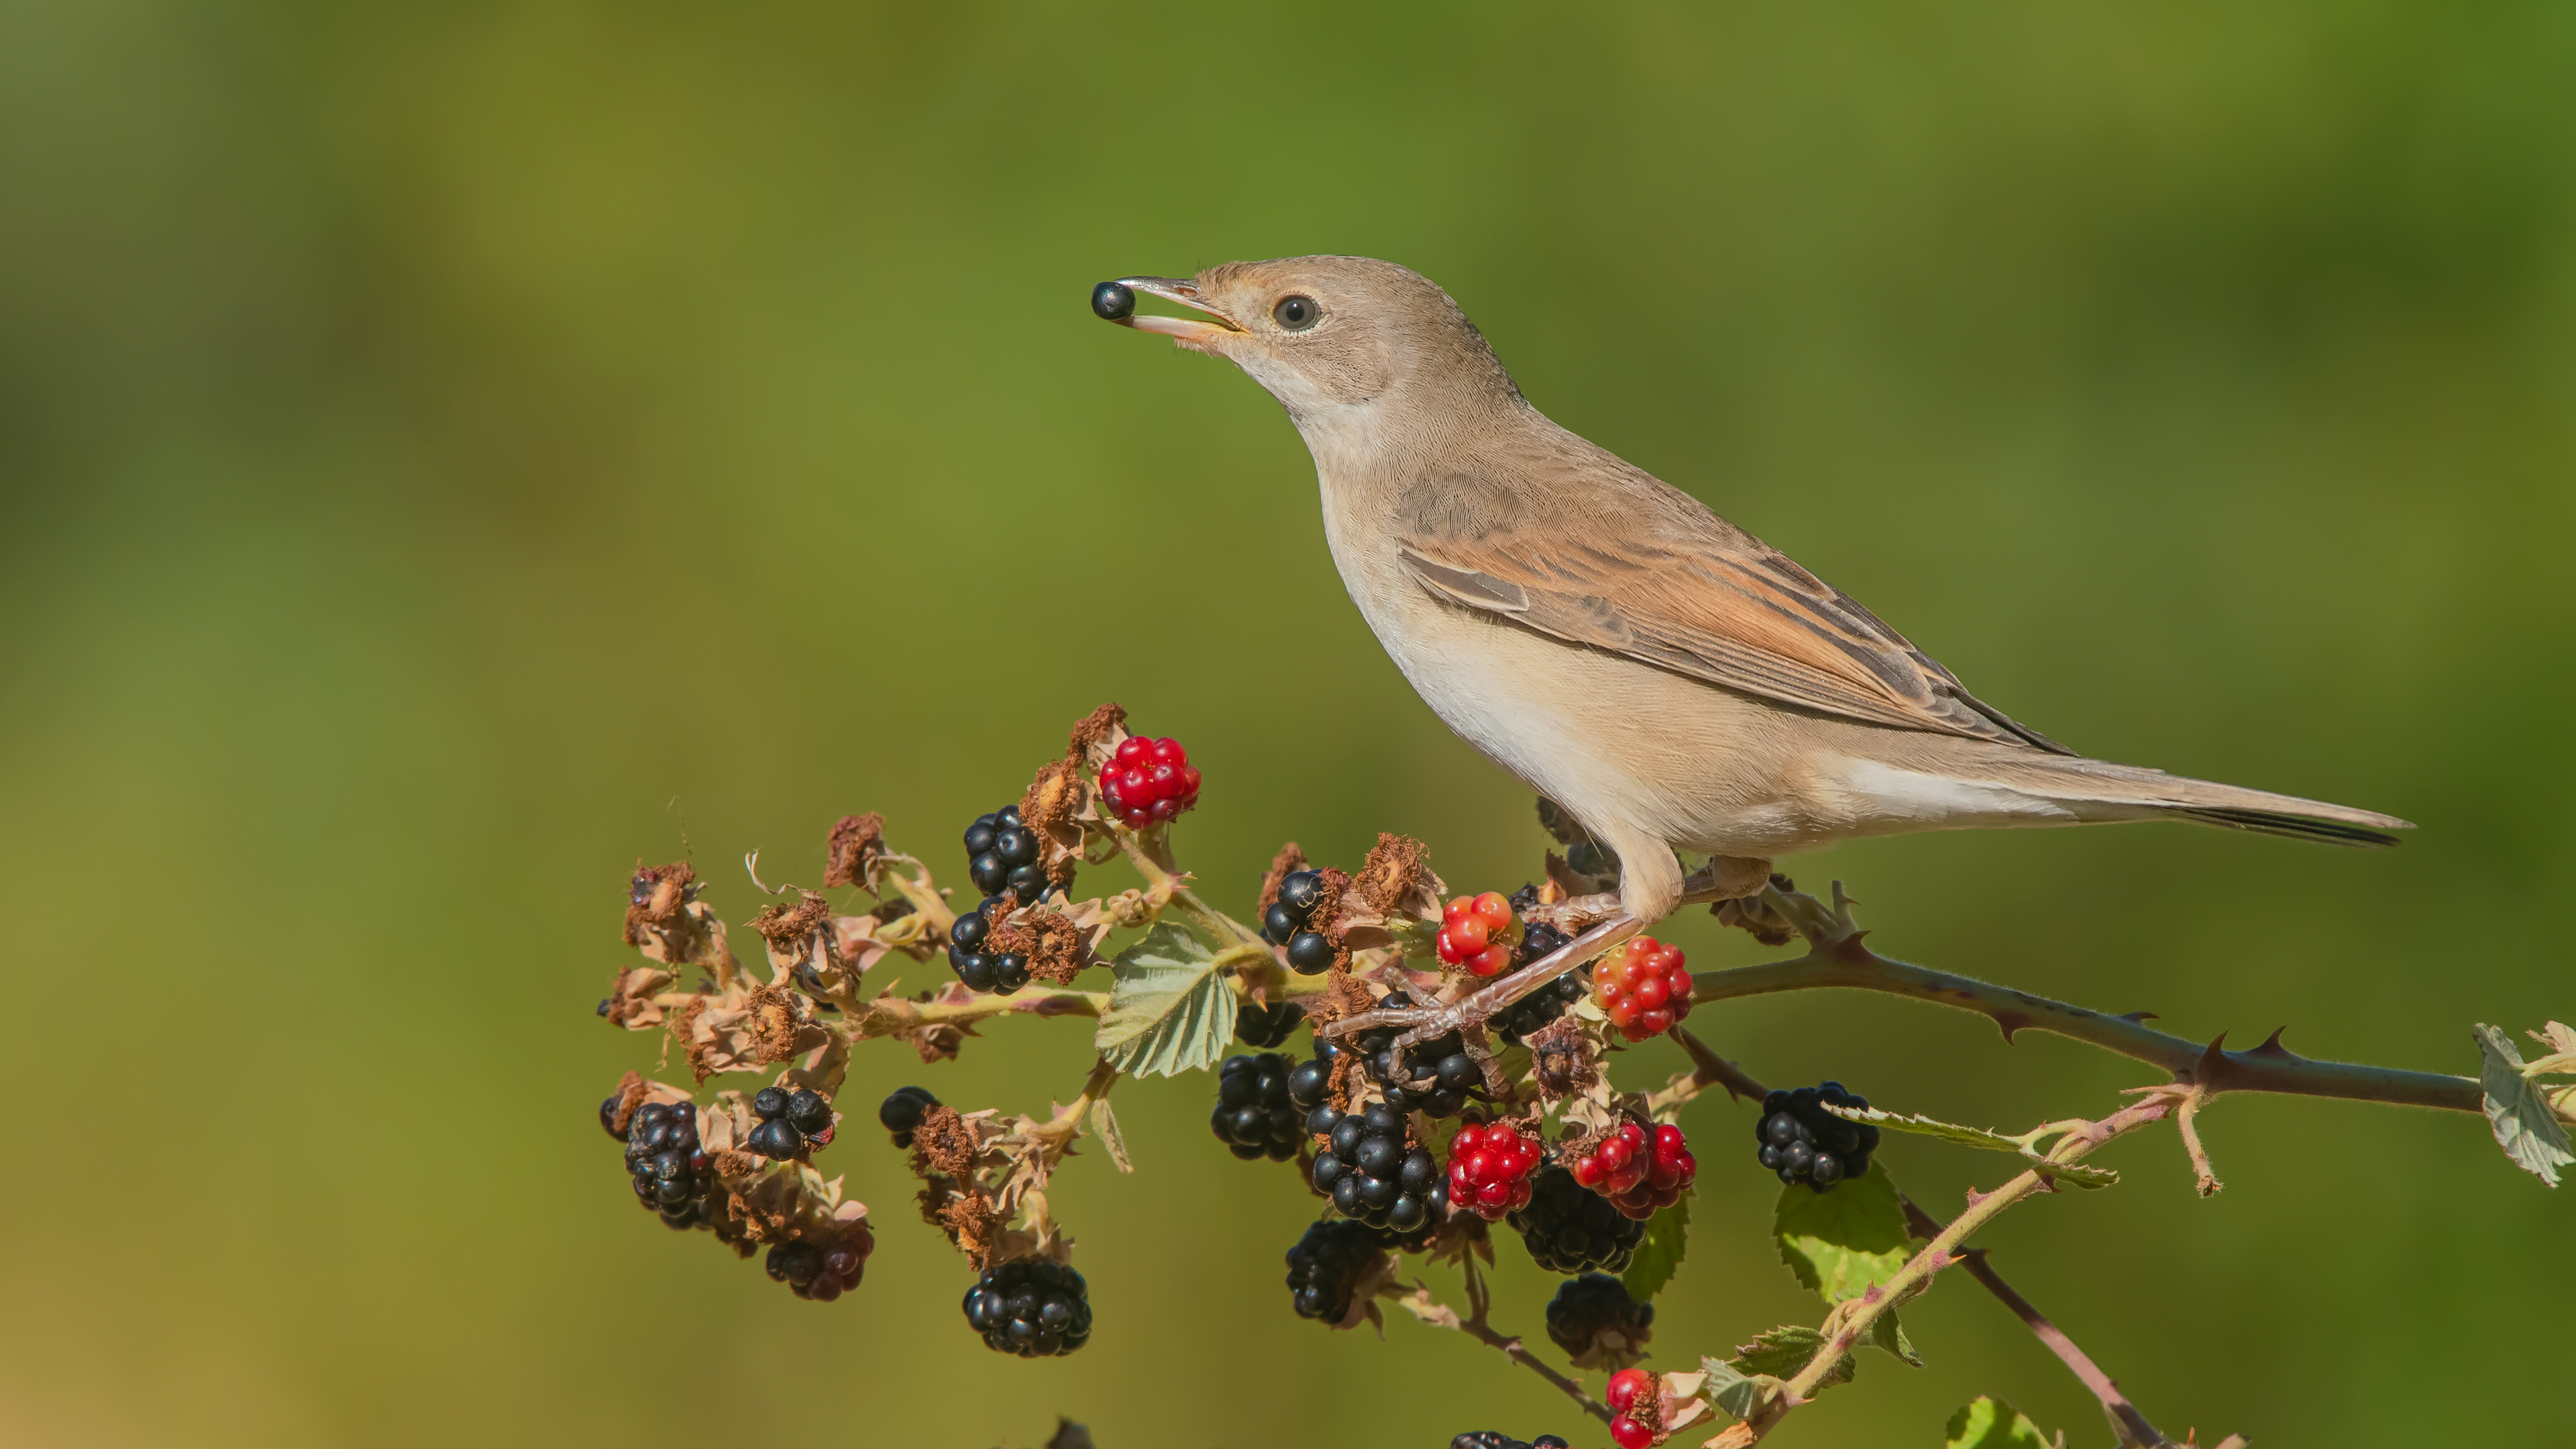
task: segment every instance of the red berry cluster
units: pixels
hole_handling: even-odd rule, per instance
[[[1672,1125],[1656,1126],[1650,1130],[1631,1120],[1597,1144],[1593,1151],[1576,1159],[1571,1169],[1577,1183],[1604,1195],[1627,1218],[1642,1221],[1659,1208],[1672,1205],[1695,1182],[1696,1164],[1681,1129]]]
[[[1499,1221],[1508,1213],[1528,1206],[1532,1196],[1531,1177],[1541,1161],[1540,1142],[1500,1123],[1481,1128],[1471,1124],[1460,1127],[1451,1142],[1449,1197],[1453,1205],[1469,1208],[1488,1221]]]
[[[1464,967],[1471,975],[1491,978],[1511,965],[1520,935],[1510,903],[1503,895],[1490,891],[1480,895],[1456,897],[1447,903],[1436,942],[1439,959],[1447,965]]]
[[[1197,803],[1201,778],[1200,771],[1189,765],[1185,749],[1174,739],[1128,736],[1117,745],[1112,762],[1101,770],[1099,784],[1108,806],[1131,830],[1168,822]]]
[[[1660,1394],[1653,1375],[1642,1369],[1629,1368],[1612,1375],[1607,1384],[1604,1400],[1613,1413],[1612,1436],[1619,1449],[1645,1449],[1667,1436],[1660,1430],[1661,1410]]]
[[[1593,970],[1594,1000],[1628,1041],[1637,1042],[1663,1033],[1688,1014],[1691,1007],[1692,980],[1685,967],[1684,953],[1677,947],[1642,935],[1627,942],[1623,949],[1597,962]]]

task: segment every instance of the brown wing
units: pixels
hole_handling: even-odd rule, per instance
[[[1702,512],[1709,526],[1692,538],[1596,549],[1526,525],[1400,540],[1400,558],[1435,596],[1571,643],[1609,650],[1719,686],[1810,710],[1873,724],[2027,745],[2057,753],[2074,753],[1977,700],[1946,670],[1865,609],[1784,556]]]

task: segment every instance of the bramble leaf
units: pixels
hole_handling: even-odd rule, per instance
[[[2481,1079],[2485,1112],[2497,1142],[2514,1163],[2554,1188],[2558,1184],[2560,1168],[2576,1162],[2566,1132],[2538,1083],[2528,1076],[2518,1050],[2502,1029],[2478,1023],[2474,1032],[2482,1053]]]
[[[1092,1132],[1100,1140],[1117,1169],[1123,1173],[1133,1173],[1134,1167],[1115,1116],[1107,1097],[1101,1097],[1093,1102],[1089,1115]]]
[[[1846,1120],[1878,1126],[1883,1129],[1933,1137],[1956,1144],[2012,1153],[2034,1162],[2041,1161],[2025,1141],[1989,1130],[1938,1121],[1921,1115],[1899,1116],[1874,1108],[1854,1109],[1821,1102],[1822,1109]],[[2044,1163],[2050,1174],[2078,1187],[2095,1188],[2111,1185],[2120,1179],[2117,1171],[2081,1163]]]
[[[1728,1362],[1712,1358],[1702,1358],[1702,1371],[1706,1376],[1703,1392],[1708,1401],[1739,1420],[1747,1418],[1763,1403],[1778,1394],[1784,1386],[1784,1381],[1777,1376],[1766,1374],[1749,1375],[1736,1369]]]
[[[1908,1229],[1896,1190],[1883,1165],[1874,1161],[1868,1174],[1821,1193],[1799,1184],[1784,1188],[1775,1212],[1773,1235],[1781,1257],[1805,1287],[1818,1292],[1829,1304],[1858,1295],[1894,1274],[1911,1256]]]
[[[2004,1401],[1983,1394],[1956,1412],[1948,1422],[1944,1449],[2052,1449],[2064,1441],[2043,1435],[2034,1422]]]
[[[1212,1067],[1225,1056],[1236,1022],[1237,1002],[1207,945],[1169,921],[1162,921],[1112,962],[1113,983],[1108,1006],[1100,1018],[1094,1045],[1113,1067],[1136,1076],[1169,1075]]]
[[[1638,1302],[1647,1302],[1670,1281],[1683,1257],[1687,1246],[1690,1198],[1685,1196],[1669,1207],[1657,1211],[1649,1221],[1644,1238],[1633,1251],[1630,1265],[1622,1275],[1622,1282],[1630,1297]]]
[[[1745,1376],[1770,1376],[1784,1380],[1792,1378],[1806,1366],[1827,1341],[1821,1330],[1801,1325],[1783,1325],[1761,1332],[1751,1343],[1740,1345],[1726,1366]],[[1850,1354],[1844,1354],[1820,1383],[1818,1387],[1852,1381],[1856,1366]]]
[[[1913,1347],[1899,1322],[1897,1312],[1891,1308],[1881,1314],[1873,1325],[1871,1343],[1915,1368],[1924,1368],[1924,1361]]]

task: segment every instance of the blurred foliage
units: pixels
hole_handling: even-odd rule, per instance
[[[1436,724],[1365,634],[1321,548],[1309,461],[1272,402],[1232,371],[1090,319],[1094,279],[1324,249],[1395,257],[1450,287],[1553,416],[1701,496],[1885,614],[2001,706],[2095,753],[2396,811],[2426,828],[2375,857],[2178,828],[1907,838],[1788,865],[1850,881],[1882,950],[2243,1041],[2286,1021],[2301,1051],[2473,1072],[2469,1024],[2567,1014],[2576,778],[2567,737],[2576,525],[2576,18],[2562,5],[1752,6],[1107,7],[39,1],[0,7],[0,849],[14,899],[5,1083],[17,1126],[0,1226],[0,1437],[20,1445],[694,1443],[738,1431],[874,1444],[1034,1444],[1065,1411],[1107,1446],[1434,1445],[1464,1427],[1581,1432],[1560,1399],[1455,1333],[1326,1334],[1288,1313],[1280,1257],[1310,1213],[1282,1167],[1234,1163],[1204,1137],[1205,1078],[1121,1090],[1136,1177],[1079,1162],[1059,1182],[1102,1327],[1084,1354],[1023,1365],[982,1350],[958,1317],[967,1270],[909,1216],[896,1156],[863,1132],[827,1155],[884,1230],[860,1294],[821,1308],[633,1210],[591,1106],[649,1047],[594,1023],[631,864],[692,854],[731,920],[756,904],[733,861],[815,882],[830,820],[873,807],[934,864],[1104,697],[1187,742],[1209,783],[1181,853],[1238,910],[1283,836],[1348,866],[1382,827],[1421,835],[1453,883],[1512,887],[1536,865],[1528,801]],[[2119,1189],[2029,1204],[1990,1235],[2001,1266],[2165,1425],[2277,1444],[2539,1441],[2558,1420],[2572,1203],[2511,1169],[2474,1119],[2231,1097],[2203,1120],[2229,1192],[2201,1203],[2169,1134],[2122,1145]],[[1838,1076],[1892,1109],[2009,1126],[2108,1106],[2139,1069],[1903,1003],[1821,996],[1728,1004],[1705,1033],[1773,1082]],[[2097,1443],[2091,1401],[1970,1284],[1945,1282],[1906,1316],[1929,1370],[1884,1367],[1790,1430],[1800,1444],[1930,1444],[1958,1403],[1991,1390]],[[1813,1310],[1763,1241],[1771,1194],[1723,1101],[1703,1103],[1698,1235],[1656,1322],[1665,1368]],[[936,1070],[863,1058],[852,1101],[919,1078],[953,1101],[1035,1111],[1080,1085],[1080,1027],[1008,1022]],[[1897,1179],[1938,1211],[1994,1163],[1912,1139],[1886,1148]],[[1497,1323],[1534,1334],[1549,1283],[1507,1252]],[[1702,966],[1754,953],[1698,917],[1676,932]]]

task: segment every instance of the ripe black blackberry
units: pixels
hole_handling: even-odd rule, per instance
[[[1760,1165],[1775,1172],[1784,1184],[1804,1181],[1816,1192],[1826,1192],[1844,1180],[1865,1175],[1881,1134],[1877,1126],[1849,1121],[1824,1110],[1824,1103],[1864,1110],[1869,1104],[1865,1098],[1848,1092],[1838,1081],[1827,1081],[1815,1087],[1771,1091],[1765,1098],[1763,1115],[1755,1127]]]
[[[960,981],[976,992],[1015,991],[1027,985],[1030,977],[1026,955],[1015,952],[988,952],[982,949],[990,934],[991,918],[986,911],[996,909],[996,902],[991,897],[972,910],[961,912],[951,928],[948,958]]]
[[[1211,1128],[1237,1159],[1256,1160],[1265,1156],[1277,1162],[1292,1159],[1305,1136],[1302,1112],[1292,1103],[1288,1088],[1290,1060],[1278,1052],[1257,1055],[1238,1055],[1227,1058],[1219,1069],[1218,1100],[1211,1119]]]
[[[1300,974],[1320,974],[1330,968],[1336,950],[1319,926],[1331,924],[1311,919],[1323,893],[1320,872],[1304,869],[1283,877],[1276,900],[1265,912],[1260,933],[1274,944],[1285,946],[1288,965]]]
[[[750,1151],[776,1160],[804,1157],[812,1148],[828,1144],[834,1133],[834,1115],[827,1099],[812,1090],[799,1089],[793,1092],[773,1085],[754,1094],[750,1108],[761,1121],[749,1132],[744,1145]]]
[[[1498,1431],[1465,1432],[1454,1437],[1448,1449],[1571,1449],[1567,1441],[1555,1435],[1542,1435],[1531,1441],[1520,1441]]]
[[[890,1132],[894,1147],[908,1150],[913,1144],[913,1135],[929,1110],[939,1105],[938,1099],[924,1087],[906,1086],[898,1089],[884,1100],[879,1109],[879,1123]]]
[[[1587,993],[1587,973],[1574,970],[1522,998],[1492,1023],[1497,1033],[1507,1044],[1515,1045],[1554,1021]],[[1526,884],[1509,898],[1514,909],[1523,918],[1523,937],[1514,954],[1513,969],[1524,967],[1565,946],[1571,938],[1550,924],[1527,919],[1527,911],[1538,904],[1537,887]]]
[[[699,1139],[695,1104],[648,1103],[638,1107],[630,1117],[624,1156],[635,1195],[643,1207],[658,1212],[667,1226],[681,1231],[707,1222],[707,1194],[714,1176]],[[603,1106],[603,1120],[612,1115],[616,1098]]]
[[[1041,844],[1036,834],[1022,823],[1017,803],[977,818],[963,835],[971,877],[977,888],[987,899],[1011,889],[1022,905],[1035,904],[1054,890],[1041,863]]]
[[[773,1245],[763,1262],[769,1277],[787,1284],[796,1297],[828,1303],[856,1285],[862,1274],[869,1244],[865,1240],[824,1245],[802,1242]]]
[[[1087,1343],[1093,1322],[1084,1278],[1069,1266],[1042,1259],[1011,1261],[986,1270],[964,1297],[963,1310],[970,1325],[991,1349],[1024,1357],[1053,1356],[1072,1352]]]
[[[1298,1243],[1287,1252],[1287,1285],[1292,1293],[1292,1305],[1297,1316],[1337,1324],[1349,1315],[1357,1281],[1382,1251],[1366,1225],[1344,1219],[1327,1219],[1311,1224]]]
[[[1626,1218],[1604,1197],[1580,1186],[1566,1169],[1552,1165],[1541,1168],[1532,1179],[1532,1201],[1528,1207],[1510,1212],[1506,1221],[1519,1230],[1532,1257],[1543,1269],[1569,1275],[1595,1270],[1622,1273],[1646,1230],[1646,1221]]]
[[[1265,1049],[1282,1045],[1306,1019],[1303,1009],[1295,1003],[1283,1001],[1265,1006],[1248,1004],[1239,1010],[1236,1028],[1237,1037],[1249,1045]]]
[[[1571,1356],[1578,1367],[1623,1369],[1641,1357],[1642,1346],[1649,1338],[1655,1307],[1633,1300],[1619,1279],[1600,1273],[1586,1273],[1563,1282],[1544,1313],[1548,1337]]]
[[[1305,1124],[1327,1140],[1316,1155],[1310,1179],[1315,1189],[1328,1195],[1342,1216],[1407,1239],[1447,1218],[1448,1180],[1429,1148],[1408,1145],[1405,1113],[1382,1102],[1348,1114],[1335,1113],[1328,1103],[1312,1108]]]
[[[1398,1030],[1390,1026],[1359,1033],[1354,1040],[1368,1076],[1380,1085],[1389,1104],[1399,1112],[1418,1110],[1434,1120],[1455,1116],[1469,1100],[1484,1099],[1482,1069],[1465,1051],[1463,1041],[1457,1032],[1414,1046],[1399,1059],[1393,1045]],[[1399,1009],[1413,1004],[1408,992],[1391,992],[1378,1003],[1386,1009]]]

